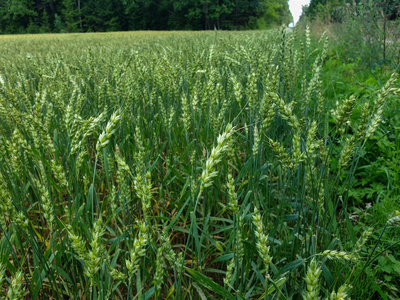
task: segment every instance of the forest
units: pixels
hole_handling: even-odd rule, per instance
[[[76,0],[2,0],[0,4],[0,34],[31,33],[95,32],[142,30],[202,30],[223,29],[227,30],[250,29],[262,29],[269,28],[275,25],[288,24],[293,20],[289,9],[287,0],[219,0],[215,1],[207,0]]]

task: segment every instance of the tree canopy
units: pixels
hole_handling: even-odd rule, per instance
[[[289,24],[292,20],[287,0],[1,0],[0,5],[0,33],[72,32],[144,30],[186,30],[233,29],[248,29],[267,28],[274,25]]]

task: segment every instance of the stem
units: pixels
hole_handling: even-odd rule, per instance
[[[357,277],[355,281],[356,283],[363,272],[369,264],[374,259],[371,259],[371,258],[377,247],[382,237],[384,232],[385,232],[387,225],[386,223],[378,239],[373,250],[369,256],[366,262],[365,263],[363,268]]]
[[[267,266],[265,278],[265,295],[264,299],[266,300],[269,299],[268,293],[269,279],[268,270],[268,266]]]
[[[95,177],[97,165],[98,160],[98,156],[96,156],[96,158],[95,162],[93,175],[92,186],[93,190],[92,191],[92,196],[91,194],[92,198],[91,200],[92,204],[92,217],[94,220],[94,187]]]
[[[186,243],[185,250],[183,256],[183,261],[185,260],[186,254],[189,244],[189,242],[193,234],[193,228],[194,228],[193,224],[195,223],[196,217],[195,212],[196,214],[197,205],[202,194],[202,191],[199,191],[199,192],[196,198],[197,198],[195,204],[192,214],[191,219],[191,224],[190,226],[188,238]],[[184,263],[183,263],[179,272],[178,286],[177,289],[177,295],[179,295],[179,292],[181,283],[181,279],[184,267]]]

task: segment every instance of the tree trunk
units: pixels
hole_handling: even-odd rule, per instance
[[[81,7],[80,0],[78,0],[78,5],[79,17],[79,21],[81,30],[82,32],[82,22],[81,11]]]
[[[205,0],[204,2],[204,6],[203,10],[205,15],[205,28],[203,29],[208,30],[209,28],[209,21],[208,17],[209,19],[208,12],[208,0]]]
[[[53,14],[54,12],[55,14],[55,9],[53,0],[50,0],[49,2],[49,6]]]

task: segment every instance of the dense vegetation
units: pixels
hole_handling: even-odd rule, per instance
[[[329,48],[327,35],[313,39],[309,30],[289,32],[283,29],[266,32],[188,32],[42,35],[1,37],[0,98],[0,291],[6,299],[38,299],[67,297],[77,299],[174,299],[219,299],[300,298],[361,299],[378,295],[398,295],[400,262],[398,233],[399,215],[398,155],[400,142],[399,119],[386,117],[396,113],[400,87],[396,76],[382,71],[377,81],[357,75],[370,88],[356,89],[351,68]],[[388,175],[377,190],[376,180],[365,174],[380,175],[383,167]],[[391,158],[385,164],[376,160],[377,155]],[[383,153],[389,146],[392,153]],[[356,193],[368,189],[370,193]]]
[[[357,0],[353,1],[345,0],[310,0],[310,4],[304,8],[304,12],[306,16],[314,20],[317,19],[321,19],[326,22],[332,21],[335,22],[342,22],[347,16],[347,10],[352,7],[362,6],[366,6],[374,9],[375,13],[369,16],[364,17],[377,17],[379,18],[384,17],[393,20],[399,18],[400,8],[400,3],[396,0]]]
[[[76,0],[6,0],[0,2],[0,33],[25,33],[111,31],[146,30],[183,30],[235,29],[265,28],[274,25],[289,24],[292,19],[288,6],[287,0],[220,0],[216,1],[204,0],[138,0],[134,1],[120,0],[90,0],[86,1]]]
[[[399,69],[400,63],[400,41],[399,37],[400,27],[400,2],[393,0],[359,0],[355,1],[333,0],[311,0],[310,5],[303,8],[302,22],[311,22],[313,28],[322,32],[320,28],[328,28],[333,35],[338,47],[337,52],[344,62],[350,63],[356,68],[362,67],[362,72],[374,72],[374,70],[386,66],[392,69]]]

